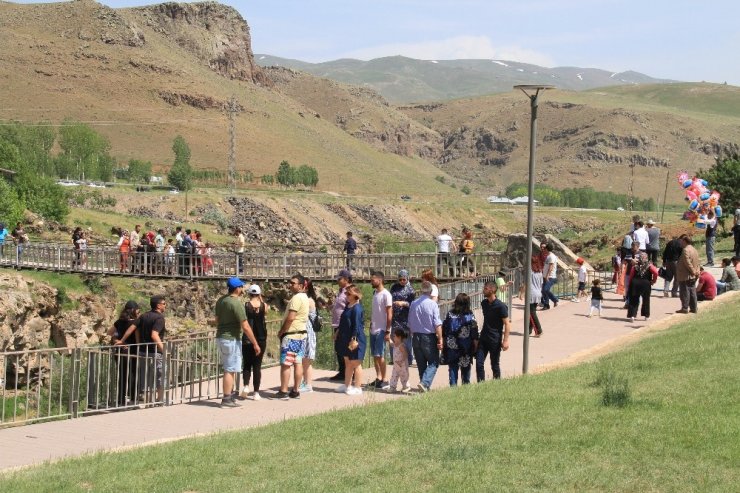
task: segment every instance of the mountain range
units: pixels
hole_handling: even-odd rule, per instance
[[[609,86],[668,83],[676,81],[655,78],[633,71],[617,73],[595,68],[563,67],[550,68],[507,60],[475,59],[445,60],[421,60],[400,56],[383,57],[366,61],[354,59],[341,59],[319,63],[311,63],[264,54],[255,54],[255,61],[262,66],[280,66],[302,71],[323,78],[374,89],[390,102],[397,103],[423,102],[480,96],[511,91],[513,85],[528,84],[541,84],[552,85],[564,90],[577,91]]]

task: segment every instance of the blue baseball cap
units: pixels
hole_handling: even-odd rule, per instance
[[[227,280],[227,285],[229,289],[234,289],[245,286],[245,283],[242,281],[237,277],[232,277]]]

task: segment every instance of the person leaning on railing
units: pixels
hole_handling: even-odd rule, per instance
[[[164,342],[166,332],[164,312],[166,307],[165,297],[157,295],[150,299],[151,311],[140,316],[137,328],[137,340],[142,343],[139,347],[140,364],[139,369],[139,382],[142,387],[140,391],[144,391],[147,402],[151,402],[151,396],[152,388],[156,386],[156,401],[161,402],[163,396],[164,376],[165,369],[163,360]]]
[[[117,392],[116,406],[125,406],[127,402],[127,397],[133,400],[139,395],[136,387],[137,365],[136,356],[130,354],[135,348],[137,323],[140,313],[139,305],[134,300],[129,300],[125,305],[117,320],[109,330],[108,334],[111,338],[112,348],[118,369],[116,382]]]

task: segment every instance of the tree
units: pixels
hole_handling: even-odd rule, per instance
[[[128,162],[128,167],[126,175],[127,179],[133,182],[140,182],[147,183],[150,181],[152,174],[152,163],[148,161],[144,161],[132,159]]]
[[[64,174],[57,173],[61,176],[68,176],[74,166],[74,175],[79,179],[97,179],[107,181],[112,177],[114,162],[113,158],[109,155],[110,143],[107,138],[99,134],[87,125],[66,121],[59,131],[59,142],[62,152],[57,162],[57,170],[63,168]]]
[[[69,213],[69,209],[67,195],[63,187],[55,183],[51,178],[45,177],[41,177],[28,171],[24,171],[16,175],[13,182],[13,187],[19,199],[25,206],[25,207],[47,219],[52,219],[60,222],[64,221]]]
[[[5,179],[0,178],[0,220],[7,225],[13,225],[22,220],[25,206],[11,186]]]
[[[284,160],[280,164],[278,170],[276,174],[276,181],[281,185],[285,186],[289,186],[293,184],[292,182],[291,169],[292,168],[288,162]]]
[[[193,172],[190,163],[191,152],[187,143],[183,137],[178,135],[174,140],[172,148],[175,155],[175,159],[173,165],[168,174],[169,183],[174,186],[183,191],[189,191],[192,187],[192,178]]]
[[[736,205],[740,200],[740,154],[736,153],[730,153],[717,157],[715,164],[709,170],[700,170],[697,175],[708,182],[710,188],[720,193],[720,205],[729,212],[733,211]]]

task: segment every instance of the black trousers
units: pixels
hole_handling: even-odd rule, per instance
[[[476,367],[477,381],[481,382],[485,380],[485,357],[490,354],[490,363],[494,379],[501,379],[500,365],[501,343],[503,334],[499,332],[495,332],[480,338],[479,342],[478,351],[476,357]]]
[[[650,317],[650,306],[651,284],[650,280],[634,277],[630,283],[630,293],[627,317],[635,317],[637,314],[637,310],[640,303],[640,298],[642,298],[641,316]]]
[[[244,387],[248,387],[253,373],[253,388],[255,392],[259,391],[261,382],[261,370],[262,362],[266,347],[266,340],[257,340],[258,344],[261,350],[259,355],[255,355],[254,345],[250,344],[242,344],[243,362],[243,375]]]
[[[536,313],[537,303],[530,303],[530,316],[529,333],[531,334],[534,329],[536,335],[542,334],[542,330],[540,322]]]
[[[341,351],[339,337],[334,342],[334,348],[337,359],[338,367],[338,373],[343,374],[345,373],[345,365],[344,358]],[[338,328],[334,328],[334,332],[335,334]]]

